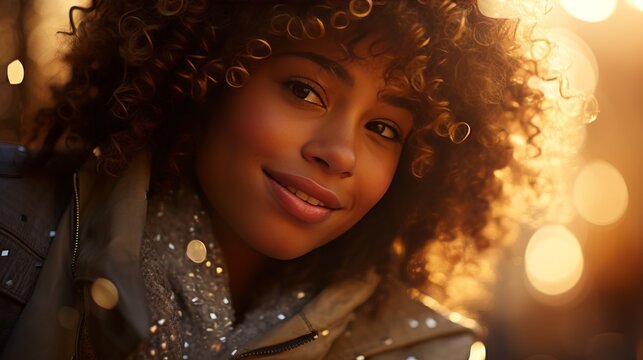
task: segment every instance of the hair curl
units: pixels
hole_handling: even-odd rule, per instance
[[[48,129],[43,154],[50,150],[66,130],[82,139],[88,148],[101,147],[100,166],[106,173],[116,175],[126,167],[131,154],[143,148],[152,148],[155,180],[186,176],[193,156],[193,137],[206,119],[207,103],[215,102],[227,87],[242,86],[251,74],[251,65],[269,57],[277,41],[322,38],[332,32],[341,36],[347,58],[356,57],[351,48],[368,34],[379,34],[387,52],[397,58],[386,71],[386,81],[391,91],[403,96],[415,110],[416,127],[404,147],[398,170],[387,195],[356,225],[340,238],[289,264],[310,270],[296,272],[327,281],[362,272],[374,265],[381,274],[390,271],[393,263],[400,264],[407,279],[420,284],[428,278],[421,273],[425,261],[422,252],[429,241],[467,237],[479,250],[488,247],[492,241],[482,231],[493,220],[490,208],[501,196],[502,184],[493,172],[509,165],[513,151],[507,135],[520,130],[530,139],[539,132],[531,119],[541,111],[542,93],[527,86],[527,80],[538,73],[532,63],[517,52],[515,21],[489,18],[480,13],[475,0],[353,0],[349,2],[334,0],[308,2],[281,0],[279,5],[264,1],[255,2],[191,0],[94,0],[89,8],[71,8],[70,17],[76,11],[84,12],[83,22],[72,24],[73,47],[65,57],[72,70],[71,80],[53,90],[56,106],[39,112],[39,127]],[[397,262],[391,248],[395,237],[401,239],[405,251]]]

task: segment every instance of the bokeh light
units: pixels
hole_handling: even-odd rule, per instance
[[[622,217],[627,208],[628,202],[628,189],[625,180],[619,171],[613,166],[605,161],[597,160],[586,165],[579,173],[576,178],[573,189],[573,202],[577,211],[582,218],[591,223],[597,225],[608,225],[613,223]]]
[[[470,350],[470,354],[468,360],[485,360],[486,358],[486,349],[483,343],[479,341],[475,341],[471,346]]]
[[[525,271],[530,284],[539,292],[546,295],[560,295],[572,289],[580,280],[584,266],[584,260],[581,248],[575,236],[564,225],[543,225],[534,233],[528,243],[525,254]]]
[[[604,21],[612,15],[616,8],[617,4],[617,0],[560,0],[560,3],[567,12],[574,17],[580,20],[588,22],[597,22]]]
[[[552,55],[553,69],[565,74],[571,88],[575,89],[587,94],[594,93],[599,77],[598,63],[592,50],[586,43],[586,42],[573,32],[564,28],[552,28],[547,31],[547,38],[554,43],[556,48],[552,50]]]
[[[643,11],[643,0],[627,0],[627,3],[632,6],[636,9]]]
[[[16,59],[10,63],[7,67],[7,76],[9,83],[13,85],[17,85],[22,83],[24,79],[24,68],[20,60]]]
[[[109,310],[114,308],[118,304],[119,294],[117,289],[114,283],[107,279],[103,278],[98,278],[92,283],[91,290],[91,296],[94,302],[99,306],[104,309]]]

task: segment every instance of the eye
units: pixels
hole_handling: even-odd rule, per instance
[[[365,127],[370,130],[378,134],[384,138],[389,140],[398,142],[402,142],[400,131],[394,126],[387,123],[383,121],[372,121],[367,123]]]
[[[318,91],[315,90],[314,85],[308,83],[300,80],[288,80],[282,84],[287,88],[288,88],[291,93],[298,98],[315,105],[322,107],[326,107],[319,94]]]

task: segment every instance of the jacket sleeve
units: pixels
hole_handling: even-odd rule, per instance
[[[4,347],[13,327],[32,292],[52,240],[55,236],[56,226],[69,201],[70,191],[64,184],[70,184],[64,172],[46,171],[46,166],[40,171],[23,172],[22,164],[29,158],[26,149],[16,144],[0,143],[0,310],[0,352]]]

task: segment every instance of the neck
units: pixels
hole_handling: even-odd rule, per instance
[[[256,298],[259,281],[259,274],[262,274],[272,261],[264,255],[258,252],[246,244],[226,223],[215,210],[209,209],[210,216],[214,234],[221,247],[227,266],[228,277],[233,306],[235,310],[235,317],[237,321],[242,320],[244,315],[251,303],[252,299]]]

